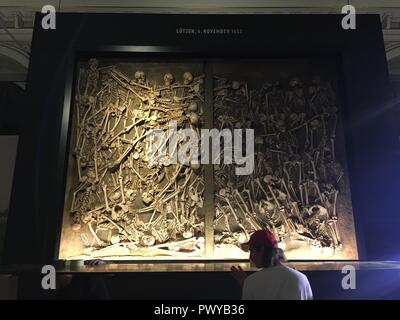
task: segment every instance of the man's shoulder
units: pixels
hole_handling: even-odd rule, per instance
[[[285,270],[287,268],[283,266],[277,266],[273,267],[262,269],[250,275],[247,279],[252,282],[257,282],[263,279],[267,278],[271,278],[275,279],[281,277],[281,273],[287,274],[285,273],[290,274],[290,272]]]
[[[264,281],[271,277],[270,270],[269,271],[267,267],[266,269],[262,269],[254,272],[246,278],[246,281],[249,285],[250,283],[254,284],[262,282],[266,282]]]
[[[306,280],[308,281],[306,275],[301,272],[290,267],[283,265],[282,265],[270,268],[266,268],[255,272],[246,278],[250,281],[258,281],[263,278],[267,278],[272,277],[272,278],[279,277],[289,278],[295,280],[303,281]]]
[[[293,281],[299,284],[308,284],[309,282],[307,276],[303,273],[297,270],[287,266],[284,266],[288,276],[287,277]]]
[[[260,277],[260,275],[261,271],[259,270],[254,272],[246,278],[246,281],[249,282],[257,281]]]

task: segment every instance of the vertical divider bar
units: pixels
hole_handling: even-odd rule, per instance
[[[211,151],[212,145],[209,143],[209,156],[210,154],[209,164],[204,165],[204,179],[205,184],[204,195],[204,207],[203,207],[205,214],[205,254],[206,258],[212,258],[214,254],[214,214],[215,210],[214,205],[214,174],[213,165],[211,159]],[[204,123],[205,129],[212,129],[214,125],[213,122],[213,71],[212,63],[207,59],[204,64],[205,68],[205,94]]]

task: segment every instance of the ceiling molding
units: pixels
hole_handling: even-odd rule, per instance
[[[23,51],[21,49],[6,43],[0,43],[0,55],[3,55],[17,62],[27,70],[29,65],[29,56]]]
[[[335,13],[340,14],[342,6],[347,4],[347,0],[261,0],[221,0],[217,2],[213,0],[192,1],[186,0],[154,0],[150,1],[144,0],[96,0],[83,2],[79,0],[61,0],[61,12],[74,12],[147,13],[168,13],[183,14],[187,13],[240,14],[320,14]],[[0,6],[0,19],[5,22],[6,30],[0,28],[0,53],[12,58],[28,69],[29,59],[28,54],[20,48],[24,47],[29,53],[33,30],[35,12],[40,11],[43,5],[43,0],[2,0]],[[357,13],[375,13],[381,15],[383,33],[388,62],[400,57],[400,0],[394,0],[363,0],[353,1],[349,2],[356,7]],[[46,4],[52,5],[58,10],[59,0],[47,0]],[[14,39],[23,46],[19,48],[13,43]]]

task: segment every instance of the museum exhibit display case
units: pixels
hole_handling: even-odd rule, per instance
[[[295,16],[100,14],[66,14],[57,15],[57,29],[42,30],[39,17],[36,22],[28,81],[29,103],[21,135],[6,243],[6,261],[15,263],[98,258],[118,261],[171,263],[176,260],[189,265],[204,262],[243,260],[249,257],[242,247],[254,230],[265,228],[272,230],[290,260],[343,260],[372,259],[378,252],[377,242],[363,235],[379,231],[382,239],[390,235],[374,228],[374,219],[383,218],[396,206],[395,187],[396,174],[388,174],[395,127],[389,117],[377,114],[372,127],[365,115],[383,105],[387,96],[388,75],[379,17],[368,15],[359,16],[357,30],[342,30],[340,15]],[[155,161],[150,161],[147,151],[155,130],[161,138]],[[173,153],[189,156],[186,163],[176,162]],[[210,151],[211,158],[203,162],[204,150]],[[251,170],[243,173],[248,164]],[[374,214],[379,207],[380,217]]]

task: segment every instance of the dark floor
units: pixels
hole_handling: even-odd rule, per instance
[[[184,264],[167,264],[114,264],[105,266],[89,267],[77,267],[59,270],[59,274],[74,274],[74,285],[69,292],[57,296],[53,290],[44,291],[41,287],[42,275],[39,268],[20,267],[18,274],[18,298],[23,299],[53,299],[57,297],[70,298],[74,297],[79,299],[86,298],[135,299],[174,299],[186,300],[231,299],[240,299],[240,289],[236,284],[229,272],[230,263],[211,264],[207,263],[194,264],[189,268],[186,263],[186,271],[183,271]],[[316,299],[400,299],[400,262],[386,262],[301,262],[291,263],[290,266],[302,271],[308,276]],[[342,282],[347,273],[342,273],[342,266],[351,264],[355,269],[356,289],[342,289]],[[3,267],[2,272],[10,271]]]

